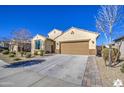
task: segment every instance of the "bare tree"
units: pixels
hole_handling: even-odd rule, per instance
[[[13,39],[16,40],[20,41],[29,40],[31,37],[31,32],[30,32],[26,29],[22,28],[14,31],[12,31]]]
[[[22,28],[14,31],[12,31],[11,35],[12,33],[12,37],[15,43],[18,44],[19,44],[20,48],[21,48],[21,52],[23,52],[24,46],[25,43],[31,39],[31,32],[30,32],[26,29]]]
[[[103,32],[106,39],[109,45],[109,64],[111,67],[112,61],[112,56],[111,58],[112,50],[112,46],[111,48],[112,40],[112,35],[116,28],[121,28],[122,24],[123,17],[122,12],[122,8],[123,8],[122,6],[108,5],[104,5],[103,7],[102,5],[98,11],[98,15],[96,17],[96,26],[98,30],[99,31]]]

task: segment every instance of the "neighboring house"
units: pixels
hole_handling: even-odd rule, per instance
[[[115,46],[117,48],[119,48],[119,44],[120,46],[121,57],[124,57],[124,36],[123,36],[121,37],[120,37],[114,40]]]
[[[56,53],[63,54],[67,54],[84,55],[96,55],[96,40],[99,35],[98,33],[85,30],[73,27],[67,30],[68,31],[62,32],[62,31],[57,29],[53,29],[52,31],[48,33],[48,38],[41,35],[36,35],[32,40],[32,53],[33,55],[34,51],[36,51],[41,49],[45,51],[45,52]]]
[[[9,47],[9,41],[0,41],[0,47],[2,47],[8,49]]]
[[[22,52],[20,51],[30,52],[31,50],[31,41],[27,40],[28,41],[18,42],[14,40],[11,40],[9,44],[9,50],[12,52]]]

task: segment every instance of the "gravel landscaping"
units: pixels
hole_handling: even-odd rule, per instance
[[[96,57],[96,59],[99,71],[100,71],[100,75],[102,80],[103,87],[112,87],[113,86],[113,82],[118,79],[122,80],[122,81],[124,85],[124,72],[123,74],[120,70],[121,66],[124,62],[124,61],[120,61],[122,62],[117,65],[113,67],[111,67],[105,66],[105,63],[102,57]]]

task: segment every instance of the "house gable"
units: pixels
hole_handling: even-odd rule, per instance
[[[54,40],[56,38],[62,34],[63,32],[57,29],[53,29],[52,31],[48,33],[49,38]]]
[[[39,40],[45,41],[46,39],[47,38],[41,35],[37,34],[32,40],[36,40],[41,39]]]
[[[72,27],[69,29],[67,30],[73,29],[86,32],[94,34],[99,35],[99,33],[87,30],[78,28],[76,27]]]
[[[71,40],[69,41],[74,40],[78,40],[87,39],[96,38],[100,35],[99,34],[95,32],[92,32],[85,30],[80,29],[73,27],[69,29],[60,36],[55,39],[55,41],[59,39],[60,40],[62,41]]]
[[[89,40],[89,49],[96,49],[96,38],[100,35],[97,33],[88,31],[76,28],[73,27],[69,29],[60,36],[55,39],[55,40],[57,44],[56,43],[56,48],[59,49],[60,48],[59,45],[60,42],[71,41],[76,41],[80,40],[84,41],[85,40]]]

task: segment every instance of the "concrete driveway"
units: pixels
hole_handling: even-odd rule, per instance
[[[0,87],[5,87],[3,86],[12,87],[23,87],[28,86],[32,87],[33,86],[38,87],[36,86],[43,87],[77,87],[82,85],[82,82],[86,66],[87,62],[88,56],[74,55],[52,55],[54,56],[49,56],[41,58],[38,59],[38,58],[32,60],[32,61],[20,63],[21,64],[11,64],[11,65],[6,63],[2,61],[0,61]]]

